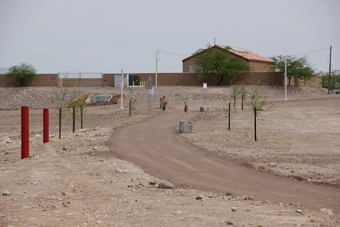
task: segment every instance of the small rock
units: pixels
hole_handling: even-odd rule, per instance
[[[209,195],[209,198],[213,198],[213,195]]]
[[[98,148],[97,147],[93,147],[93,150],[97,150]]]
[[[8,190],[4,190],[2,195],[5,196],[10,196],[11,194],[12,193]]]
[[[122,170],[116,169],[115,171],[120,174],[125,173],[129,173],[129,170]]]
[[[269,163],[268,166],[271,167],[276,167],[277,165],[277,163]]]
[[[158,183],[155,181],[149,181],[149,185],[156,185]]]
[[[66,147],[63,147],[63,150],[67,150]]]
[[[201,196],[196,196],[196,200],[201,200],[202,201],[203,200]]]
[[[264,201],[261,202],[263,203],[270,204],[272,203],[268,200],[264,200]]]
[[[328,214],[330,216],[334,216],[333,212],[332,211],[332,210],[324,208],[321,208],[319,211],[323,213]]]
[[[177,215],[181,215],[183,213],[179,210],[178,210],[174,213]]]
[[[295,212],[302,214],[303,214],[303,211],[298,209],[296,209]]]
[[[233,223],[229,221],[226,221],[226,224],[229,225],[233,225]]]
[[[237,211],[237,207],[232,207],[231,210],[233,211]]]
[[[6,138],[6,144],[11,143],[13,142],[8,138],[7,140]]]
[[[173,189],[174,187],[174,185],[172,183],[168,182],[164,182],[166,181],[159,183],[157,187],[157,188],[162,189]]]

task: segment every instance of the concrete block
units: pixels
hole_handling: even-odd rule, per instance
[[[182,133],[191,133],[195,132],[193,130],[193,125],[192,121],[180,121],[179,124],[179,132]]]
[[[208,106],[203,106],[205,107],[200,107],[200,112],[203,112],[212,111],[212,107]]]

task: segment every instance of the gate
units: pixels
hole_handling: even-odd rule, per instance
[[[122,85],[120,85],[122,81],[122,74],[114,74],[114,85],[115,87],[119,87]],[[127,73],[123,73],[123,79],[124,87],[127,87],[127,83],[129,80],[129,74]]]

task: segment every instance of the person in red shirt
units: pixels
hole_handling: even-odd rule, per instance
[[[163,106],[163,111],[165,111],[167,103],[166,97],[164,95],[162,100]]]

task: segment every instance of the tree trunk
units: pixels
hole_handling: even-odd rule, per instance
[[[219,80],[218,86],[221,85],[223,79],[223,75],[221,75],[220,82]]]
[[[291,77],[288,77],[289,82],[288,84],[290,87]]]

